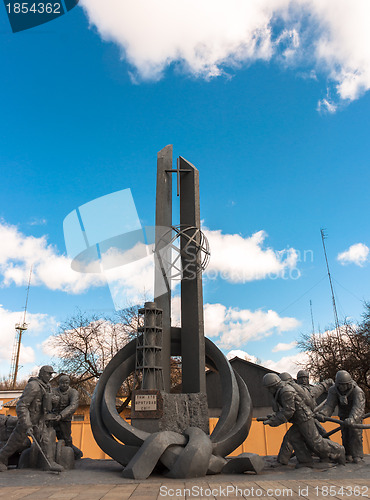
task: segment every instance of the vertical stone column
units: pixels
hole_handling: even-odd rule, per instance
[[[181,282],[181,342],[182,364],[182,393],[206,393],[205,370],[205,351],[202,286],[202,273],[196,273],[196,267],[200,265],[199,259],[200,255],[195,253],[195,244],[187,247],[187,257],[182,261],[187,263],[187,267],[183,272],[183,278]],[[199,171],[190,163],[180,156],[180,224],[194,227],[200,229]],[[182,237],[181,248],[185,245],[187,240]],[[195,259],[194,265],[189,264],[192,258]],[[181,172],[181,168],[189,171]]]
[[[171,238],[172,214],[172,173],[167,171],[172,170],[172,162],[173,146],[169,145],[157,153],[157,177],[156,200],[156,249],[163,252],[163,259],[164,269],[162,270],[157,258],[155,263],[156,267],[155,272],[155,290],[154,299],[158,308],[162,310],[162,360],[164,391],[169,392],[170,388],[170,363],[171,341],[171,296],[170,287],[163,295],[163,272],[169,274],[169,267],[168,263],[171,262],[171,249],[165,248]],[[171,286],[169,281],[168,286]]]

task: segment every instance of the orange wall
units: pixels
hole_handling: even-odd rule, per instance
[[[278,427],[264,426],[262,422],[258,422],[253,418],[251,429],[247,438],[242,445],[237,448],[232,454],[234,456],[244,452],[249,452],[256,453],[260,455],[277,455],[284,435],[291,424],[284,424]],[[96,443],[92,434],[88,407],[80,407],[75,414],[84,414],[84,421],[76,421],[72,422],[72,433],[73,443],[83,451],[85,457],[97,459],[110,458],[99,447]],[[370,454],[370,429],[363,431],[364,454]],[[338,426],[334,423],[326,422],[323,425],[328,432]],[[210,418],[210,432],[212,432],[218,420],[217,418]],[[336,442],[341,443],[341,434],[338,432],[330,438]],[[15,415],[15,408],[11,408],[6,411],[0,411],[0,413]],[[363,422],[370,425],[370,418]]]
[[[231,455],[234,456],[244,452],[249,452],[256,453],[260,455],[277,455],[279,451],[282,440],[285,433],[291,424],[284,424],[277,427],[272,427],[263,425],[263,422],[258,422],[253,418],[251,429],[247,438],[242,445],[235,450]],[[368,429],[363,431],[363,436],[364,454],[370,454],[370,429]],[[327,422],[322,425],[328,432],[338,426],[333,423]],[[332,435],[330,439],[341,444],[341,434],[340,431]],[[210,430],[213,430],[217,422],[217,419],[210,419]],[[363,423],[370,424],[370,418],[364,421]]]
[[[260,455],[277,455],[284,435],[290,425],[286,424],[276,427],[264,426],[262,422],[258,422],[253,418],[251,429],[249,435],[242,445],[237,448],[231,455],[235,456],[241,453],[246,452],[256,453]],[[103,453],[95,442],[90,427],[88,420],[83,422],[72,422],[73,435],[72,433],[74,444],[83,450],[85,457],[94,458],[110,458]],[[370,454],[370,429],[363,431],[364,443],[364,454]],[[217,423],[217,418],[210,418],[210,431],[211,433]],[[325,423],[324,428],[329,431],[337,427],[334,423]],[[331,437],[333,441],[341,443],[340,431]],[[363,422],[370,425],[370,418]]]

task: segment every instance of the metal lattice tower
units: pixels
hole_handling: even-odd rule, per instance
[[[146,302],[144,308],[139,309],[139,314],[143,316],[144,322],[144,326],[138,328],[138,332],[143,334],[137,337],[136,360],[136,376],[141,375],[142,379],[141,389],[163,389],[164,383],[163,379],[162,358],[162,310],[158,309],[155,302]]]
[[[13,349],[11,362],[10,375],[11,385],[12,389],[15,389],[19,367],[19,363],[21,344],[23,332],[27,330],[28,324],[25,322],[28,302],[29,292],[31,280],[32,272],[32,265],[31,267],[29,277],[27,290],[26,299],[24,310],[23,321],[15,325],[16,334]]]
[[[340,356],[339,362],[341,365],[342,361],[341,335],[339,321],[337,311],[335,298],[334,289],[332,282],[326,250],[325,241],[326,238],[325,229],[320,230],[321,234],[322,242],[326,264],[329,281],[330,285],[332,300],[333,311],[334,317],[335,327],[338,344],[339,358]]]

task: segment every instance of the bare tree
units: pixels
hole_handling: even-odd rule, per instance
[[[308,355],[308,361],[305,367],[315,379],[322,380],[330,377],[334,379],[337,371],[341,369],[349,372],[354,380],[365,392],[367,399],[367,406],[369,409],[370,403],[370,303],[365,303],[365,310],[363,314],[362,322],[356,325],[344,322],[339,331],[310,334],[303,334],[297,346]]]
[[[137,308],[128,308],[127,310],[121,311],[113,318],[87,314],[79,311],[61,324],[58,331],[49,342],[59,358],[58,369],[67,373],[73,373],[74,377],[81,382],[92,379],[98,379],[108,363],[117,352],[132,339],[136,337],[138,324]]]
[[[0,380],[0,389],[1,391],[14,390],[23,390],[27,384],[27,380],[26,379],[17,381],[16,385],[17,386],[13,387],[13,380],[12,380],[8,377],[2,377]]]
[[[97,381],[107,365],[117,352],[129,342],[137,337],[137,332],[143,318],[138,315],[138,307],[134,306],[116,312],[113,317],[101,317],[94,314],[89,315],[78,310],[74,315],[68,318],[60,326],[58,331],[49,341],[49,346],[56,354],[58,371],[69,374],[71,378],[71,385],[78,389],[82,395],[87,392],[92,394]],[[119,397],[125,397],[124,401],[118,408],[119,413],[128,405],[131,400],[133,390],[139,388],[141,383],[140,376],[132,373],[123,383],[118,394]],[[177,358],[171,358],[171,387],[178,386],[181,382],[181,360]]]

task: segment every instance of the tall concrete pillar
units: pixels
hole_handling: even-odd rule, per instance
[[[171,250],[166,247],[171,239],[172,213],[172,159],[173,149],[172,145],[169,145],[157,153],[157,176],[156,199],[156,232],[155,236],[156,244],[156,248],[163,256],[161,264],[156,257],[155,274],[154,299],[158,308],[162,310],[162,361],[164,390],[169,393],[170,387],[170,363],[171,341],[171,300],[170,283],[166,283],[167,292],[163,293],[164,284],[163,286],[164,275],[169,274],[169,264],[171,261]]]
[[[196,252],[196,243],[189,243],[188,238],[181,237],[180,246],[182,250],[186,249],[182,259],[183,267],[183,277],[181,283],[181,342],[182,364],[182,393],[195,393],[199,392],[206,393],[205,368],[205,350],[203,304],[202,281],[202,273],[197,271],[200,265],[200,254]],[[195,241],[199,243],[196,229],[200,229],[199,171],[189,162],[180,156],[180,224],[197,228],[187,232],[188,236],[194,236]]]

